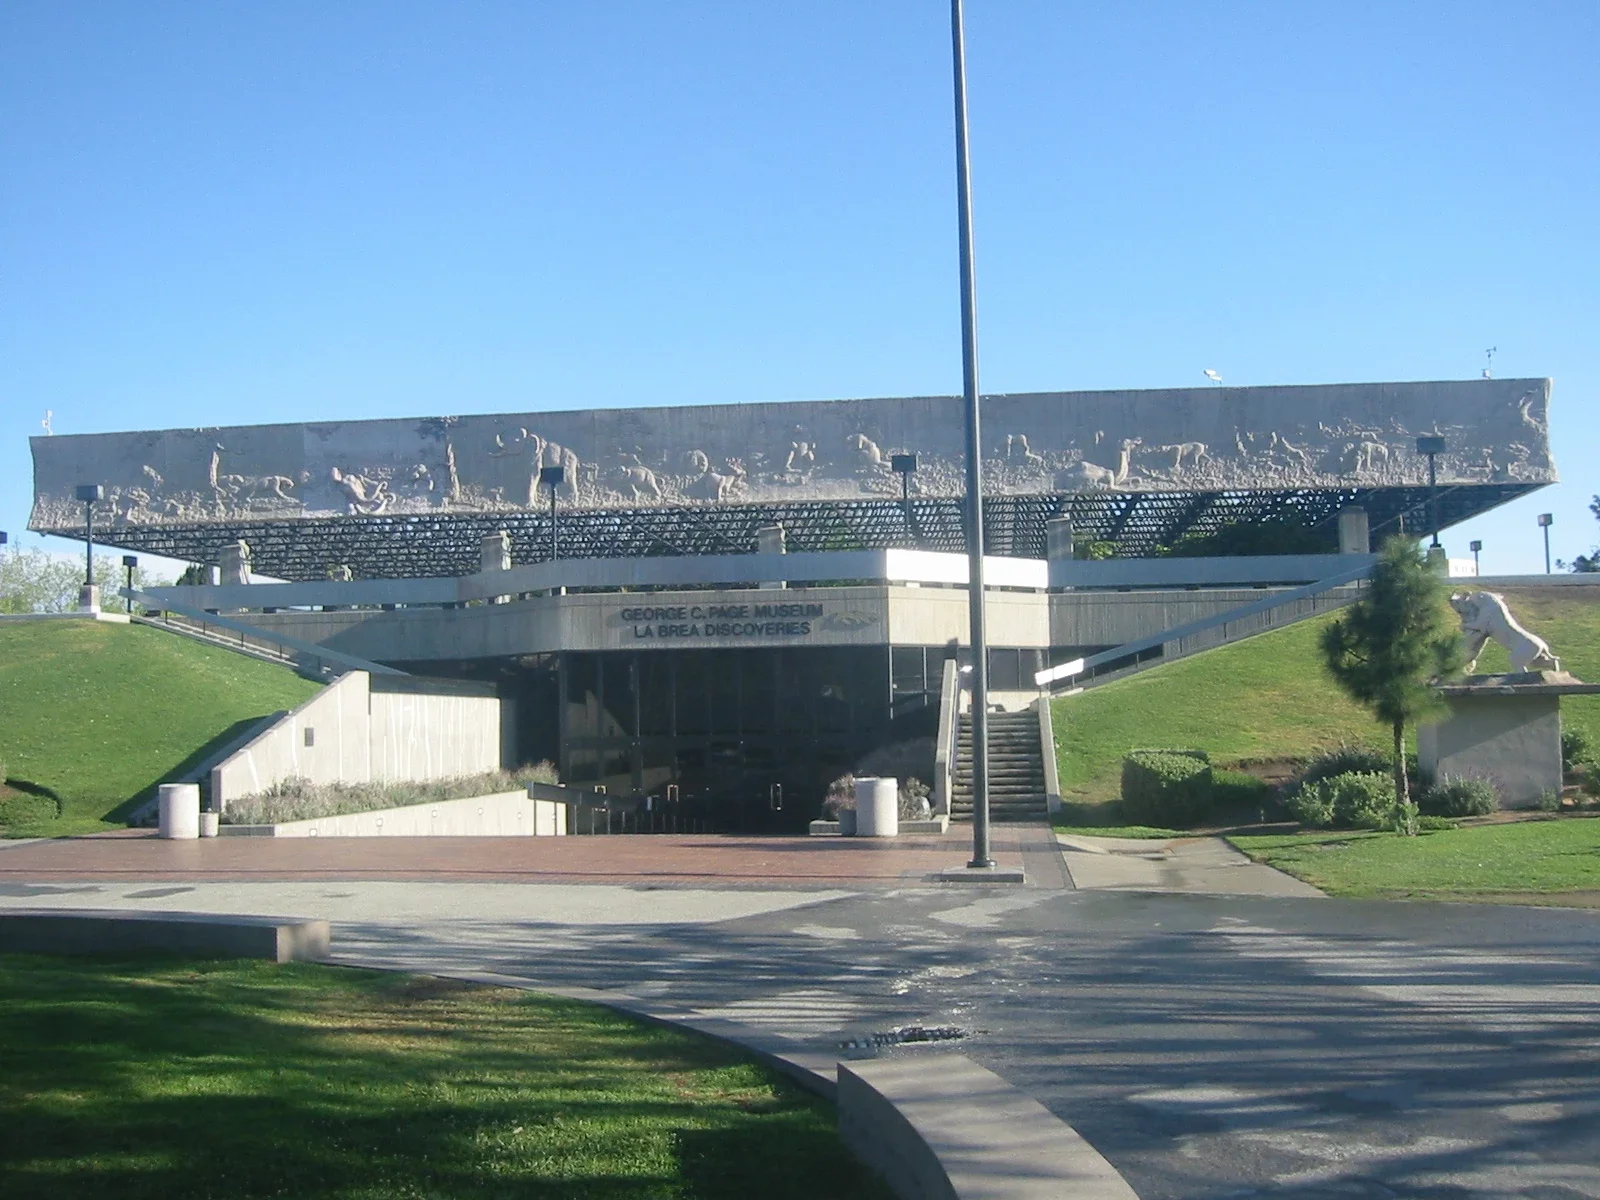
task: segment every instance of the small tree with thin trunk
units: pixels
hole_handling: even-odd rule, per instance
[[[1428,566],[1416,544],[1401,535],[1386,541],[1362,597],[1324,630],[1321,643],[1325,664],[1334,681],[1352,698],[1392,727],[1395,786],[1400,824],[1406,833],[1415,833],[1414,809],[1410,803],[1405,757],[1406,725],[1444,716],[1449,709],[1432,684],[1462,667],[1460,624],[1448,602],[1448,592],[1442,580]]]

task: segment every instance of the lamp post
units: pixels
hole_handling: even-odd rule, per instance
[[[909,453],[896,453],[891,455],[891,465],[893,470],[902,477],[902,499],[904,503],[909,503],[909,479],[911,474],[917,470],[918,464],[917,454]]]
[[[1469,548],[1473,555],[1474,559],[1474,576],[1481,574],[1479,563],[1479,557],[1482,547],[1482,540],[1472,540],[1469,544]]]
[[[1416,438],[1416,448],[1418,453],[1426,456],[1428,461],[1428,497],[1429,519],[1432,535],[1431,547],[1436,548],[1440,546],[1439,533],[1439,523],[1436,494],[1436,456],[1443,453],[1446,448],[1446,440],[1440,435],[1424,435]]]
[[[561,465],[539,467],[539,482],[549,488],[551,528],[550,535],[550,561],[555,561],[558,555],[557,500],[557,490],[565,481],[565,471]]]
[[[133,573],[138,564],[138,558],[133,555],[123,555],[122,564],[125,569],[126,579],[126,589],[128,594],[126,598],[126,611],[130,619],[133,614]]]
[[[969,619],[972,660],[973,850],[970,868],[994,868],[990,851],[987,738],[987,650],[984,611],[984,548],[980,411],[975,304],[975,263],[972,222],[965,68],[963,0],[951,0],[951,10],[960,273],[963,377],[966,435],[967,546],[969,561]]]
[[[1551,564],[1549,538],[1549,531],[1553,518],[1551,513],[1538,514],[1537,521],[1543,532],[1545,567],[1545,572],[1548,576],[1551,572]]]
[[[85,505],[86,549],[86,570],[83,593],[80,598],[80,607],[97,607],[97,599],[92,590],[95,585],[93,557],[93,505],[103,499],[104,493],[103,487],[98,484],[84,484],[76,486],[75,493],[76,498]]]

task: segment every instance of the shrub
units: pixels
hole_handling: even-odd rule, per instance
[[[931,787],[915,776],[909,776],[899,788],[898,795],[899,818],[903,820],[914,820],[925,819],[931,815]]]
[[[1157,826],[1186,827],[1196,824],[1210,812],[1213,801],[1211,765],[1202,752],[1178,750],[1135,750],[1125,756],[1122,769],[1122,798],[1124,814],[1129,821]]]
[[[1497,811],[1499,807],[1499,796],[1494,786],[1488,779],[1444,776],[1421,795],[1418,802],[1420,812],[1431,816],[1452,817],[1480,816]]]
[[[1569,729],[1561,733],[1561,749],[1564,772],[1573,773],[1582,765],[1590,761],[1592,757],[1590,744],[1585,734],[1581,730]]]
[[[0,786],[0,826],[32,824],[55,819],[59,814],[56,801],[47,796],[12,790]]]
[[[1373,749],[1342,744],[1334,750],[1324,752],[1314,757],[1296,779],[1291,787],[1297,791],[1306,785],[1345,774],[1387,772],[1391,770],[1392,760],[1388,755]]]
[[[1448,817],[1432,815],[1423,815],[1418,820],[1418,830],[1432,832],[1453,830],[1459,828],[1458,821]]]
[[[1392,778],[1386,772],[1349,772],[1309,783],[1288,798],[1287,805],[1290,811],[1302,824],[1315,828],[1344,828],[1383,829],[1391,827],[1396,819],[1396,796]]]
[[[1266,806],[1272,798],[1272,787],[1265,780],[1241,771],[1213,769],[1213,806],[1220,810],[1249,808],[1259,810]]]
[[[854,776],[848,773],[834,780],[829,786],[824,798],[822,809],[824,819],[837,820],[841,811],[855,809]]]
[[[516,772],[499,771],[425,781],[377,780],[366,783],[333,782],[319,785],[300,777],[287,777],[261,792],[229,800],[221,819],[228,824],[271,824],[430,803],[514,791],[533,783],[558,783],[554,768],[547,762],[520,767]]]

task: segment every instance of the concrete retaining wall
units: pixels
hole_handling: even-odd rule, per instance
[[[352,671],[283,717],[214,767],[211,773],[212,806],[222,808],[230,798],[257,792],[288,777],[303,777],[315,783],[345,782],[360,783],[377,779],[426,780],[484,773],[502,767],[500,700],[485,691],[458,687],[439,681],[407,679],[402,683],[382,680],[375,686],[367,672]]]
[[[225,836],[294,837],[409,837],[558,836],[567,834],[566,805],[531,799],[524,790],[267,825],[222,825],[218,832]]]
[[[298,959],[326,958],[330,947],[330,926],[326,920],[236,915],[160,912],[13,910],[0,913],[0,950],[56,954],[119,954],[157,952],[240,958],[262,958],[281,963]]]

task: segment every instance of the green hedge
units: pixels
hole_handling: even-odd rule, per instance
[[[1122,804],[1125,818],[1134,823],[1181,828],[1195,825],[1210,813],[1213,802],[1213,779],[1211,766],[1204,751],[1172,749],[1133,750],[1124,757],[1122,768]]]
[[[1307,784],[1288,798],[1287,807],[1294,817],[1308,828],[1334,828],[1383,829],[1392,827],[1396,819],[1396,795],[1392,775],[1385,772],[1349,772]]]

